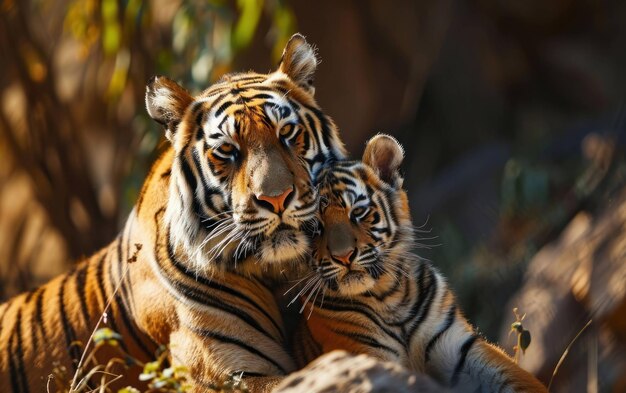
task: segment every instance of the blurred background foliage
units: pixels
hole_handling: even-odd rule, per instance
[[[152,161],[163,146],[163,131],[147,117],[143,104],[145,84],[152,75],[165,74],[197,93],[228,71],[270,71],[275,67],[289,35],[299,30],[318,48],[322,60],[316,78],[316,96],[324,111],[337,121],[349,150],[358,158],[365,142],[375,131],[395,134],[406,148],[405,179],[416,225],[423,226],[421,255],[433,260],[448,277],[468,317],[486,335],[510,350],[514,342],[506,337],[514,306],[519,306],[535,340],[523,364],[546,380],[562,350],[589,318],[597,318],[576,358],[563,365],[560,391],[624,391],[626,359],[613,354],[626,351],[626,273],[618,269],[626,263],[626,203],[624,199],[624,93],[626,89],[626,3],[616,0],[499,1],[495,0],[352,1],[256,0],[58,0],[0,0],[0,191],[0,300],[42,283],[109,242],[123,224]],[[553,290],[548,298],[526,289]],[[534,315],[523,308],[542,305]],[[594,375],[589,358],[599,364]]]

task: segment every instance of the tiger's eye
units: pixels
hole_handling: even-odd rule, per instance
[[[219,149],[223,151],[221,152],[228,153],[232,153],[235,149],[234,145],[233,145],[229,143],[225,143],[221,145]]]
[[[235,160],[238,156],[238,150],[236,146],[230,143],[224,143],[222,144],[213,151],[215,152],[217,156],[221,156],[222,158]]]

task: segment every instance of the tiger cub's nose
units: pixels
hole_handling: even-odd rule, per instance
[[[347,266],[351,264],[351,257],[355,252],[354,248],[347,251],[348,252],[334,254],[336,253],[331,254],[333,258],[334,259],[338,261]]]
[[[293,193],[294,188],[295,187],[291,186],[286,189],[279,195],[266,195],[260,194],[254,196],[255,201],[258,205],[267,209],[277,214],[282,213],[286,208],[291,200],[291,197]]]

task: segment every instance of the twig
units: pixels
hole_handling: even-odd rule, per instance
[[[76,371],[72,380],[70,387],[70,393],[74,392],[77,381],[86,355],[91,344],[93,340],[93,337],[105,316],[111,304],[122,284],[129,270],[130,264],[125,264],[124,272],[120,277],[118,283],[115,288],[113,292],[110,296],[105,306],[103,311],[100,316],[97,323],[92,331],[83,351],[81,358],[77,366]],[[141,244],[137,243],[135,252],[134,252],[132,257],[129,258],[129,260],[134,258],[136,260],[138,252],[141,248]]]
[[[577,334],[571,341],[567,347],[566,348],[559,360],[552,374],[550,381],[548,385],[548,390],[549,392],[554,378],[569,352],[569,351],[574,343],[583,332],[591,325],[592,321],[593,320],[589,320],[585,325]]]

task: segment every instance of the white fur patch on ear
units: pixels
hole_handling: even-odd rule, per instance
[[[296,32],[289,40],[283,52],[279,67],[279,70],[285,74],[296,83],[312,94],[314,93],[314,88],[313,84],[315,71],[319,62],[317,58],[315,49],[306,41],[305,37]]]
[[[166,137],[171,141],[174,133],[178,124],[181,120],[187,107],[190,105],[193,99],[186,90],[168,78],[161,76],[156,76],[151,79],[146,88],[146,94],[145,98],[147,111],[150,117],[167,128]]]
[[[402,179],[399,173],[399,169],[404,157],[404,149],[394,137],[386,134],[378,134],[369,140],[366,145],[362,160],[366,164],[375,170],[383,181],[393,186],[398,188],[402,186]]]

